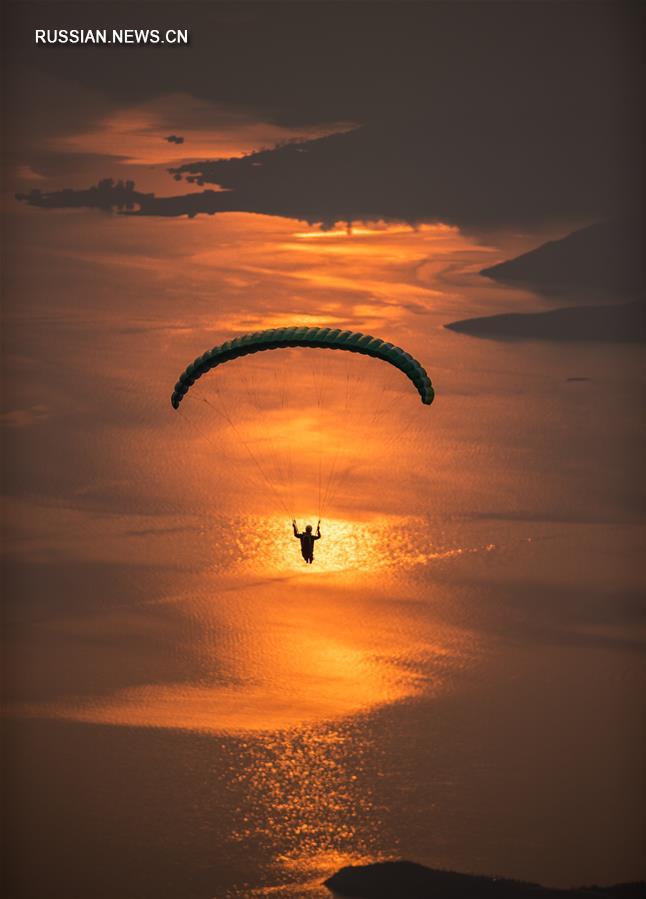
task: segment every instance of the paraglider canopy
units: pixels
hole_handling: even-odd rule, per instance
[[[403,349],[381,339],[355,332],[329,328],[292,327],[288,328],[269,329],[240,336],[210,349],[192,362],[180,376],[171,397],[171,403],[176,410],[190,388],[203,374],[224,363],[251,354],[280,348],[299,347],[323,348],[346,351],[379,358],[401,370],[414,384],[424,404],[429,405],[433,402],[434,392],[430,379],[421,364]]]
[[[362,468],[378,476],[382,494],[388,473],[400,465],[410,466],[414,432],[423,428],[424,419],[416,402],[401,402],[407,392],[398,373],[404,373],[426,407],[434,401],[434,390],[426,370],[410,353],[388,341],[367,334],[328,327],[280,327],[244,334],[211,348],[193,361],[180,375],[171,397],[171,405],[184,417],[186,395],[200,401],[189,408],[206,405],[218,419],[217,441],[209,419],[203,433],[223,460],[228,441],[232,441],[235,466],[219,466],[220,470],[234,471],[237,486],[248,472],[261,490],[252,491],[256,499],[264,492],[279,504],[290,518],[317,513],[319,520],[344,489],[343,503],[352,502],[350,488],[357,489],[357,476]],[[193,392],[192,387],[205,373],[224,365],[225,369]],[[358,365],[349,354],[371,357],[386,365]],[[294,368],[294,361],[300,353],[308,359],[306,365]],[[238,367],[224,364],[246,357],[250,358]],[[247,454],[249,465],[238,457],[238,446]],[[333,360],[320,350],[338,350]],[[394,458],[386,462],[386,451],[394,451]],[[401,454],[404,438],[409,452]]]

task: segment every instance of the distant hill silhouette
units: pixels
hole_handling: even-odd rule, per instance
[[[595,886],[561,890],[542,887],[536,884],[505,879],[471,875],[433,869],[407,861],[397,861],[345,867],[323,883],[334,895],[362,899],[553,899],[595,899],[643,899],[646,895],[646,886],[643,882],[622,884],[603,888]]]
[[[576,231],[561,239],[549,242],[516,258],[481,270],[484,276],[503,282],[522,282],[541,288],[582,291],[591,289],[639,296],[643,295],[645,284],[644,231],[643,220],[634,217],[597,223]]]

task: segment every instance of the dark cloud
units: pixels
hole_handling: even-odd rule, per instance
[[[544,128],[549,122],[571,128],[576,114],[585,119],[597,110],[602,118],[619,103],[618,114],[639,87],[631,80],[640,56],[641,40],[638,28],[643,14],[638,5],[618,0],[582,5],[577,2],[543,3],[445,3],[353,2],[296,4],[289,2],[154,3],[155,26],[190,28],[191,47],[147,46],[103,48],[51,46],[45,52],[33,42],[33,27],[56,28],[67,18],[78,27],[141,27],[141,9],[133,4],[112,2],[12,4],[5,43],[14,57],[49,74],[75,79],[116,99],[135,102],[171,91],[184,91],[211,101],[267,108],[283,123],[301,123],[341,117],[358,121],[381,121],[397,114],[407,118],[422,111],[434,117],[449,108],[466,129],[474,111],[503,109],[520,126],[536,118]]]

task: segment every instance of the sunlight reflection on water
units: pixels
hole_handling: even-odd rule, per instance
[[[409,576],[430,566],[452,564],[469,555],[488,554],[495,549],[494,543],[473,547],[433,543],[424,519],[383,517],[365,521],[325,519],[313,566],[304,564],[289,524],[281,517],[213,521],[217,539],[217,561],[184,592],[166,600],[180,615],[187,633],[177,632],[175,651],[186,657],[187,680],[131,685],[100,696],[62,698],[53,704],[24,707],[23,713],[128,726],[151,726],[218,733],[266,732],[337,719],[417,696],[436,697],[448,688],[454,673],[472,660],[475,646],[470,635],[437,623],[427,607],[416,600],[418,588]]]
[[[374,846],[378,844],[382,822],[373,791],[369,785],[380,758],[374,741],[364,741],[359,745],[353,745],[353,729],[342,724],[325,728],[306,729],[268,736],[244,748],[252,753],[253,763],[238,774],[238,782],[258,800],[248,810],[242,826],[234,837],[241,842],[260,838],[280,845],[282,850],[275,862],[286,874],[298,877],[299,882],[350,863],[374,858]]]
[[[307,567],[300,556],[298,540],[292,539],[289,525],[281,516],[248,518],[231,526],[227,542],[227,531],[223,530],[224,542],[219,538],[217,554],[225,553],[227,567],[234,566],[247,573],[268,570],[305,572],[312,576],[342,572],[350,578],[387,570],[404,570],[427,565],[437,561],[453,559],[469,554],[493,552],[497,547],[495,543],[470,546],[448,545],[434,542],[426,519],[419,517],[377,517],[364,522],[338,518],[326,518],[322,526],[322,539],[315,544],[315,563]],[[316,517],[312,515],[301,520],[316,526]]]

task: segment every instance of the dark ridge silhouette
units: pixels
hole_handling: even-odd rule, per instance
[[[536,884],[505,879],[464,874],[432,869],[406,860],[345,867],[323,883],[334,895],[362,899],[544,899],[568,897],[584,897],[602,899],[643,899],[646,895],[646,886],[644,882],[629,883],[606,887],[595,886],[567,889],[546,888]]]
[[[646,308],[641,300],[619,305],[569,307],[537,313],[508,313],[456,321],[444,326],[448,329],[475,337],[501,339],[508,338],[559,341],[588,341],[634,343],[646,340]]]
[[[258,119],[289,127],[344,121],[363,125],[354,131],[235,159],[204,162],[177,170],[175,175],[194,177],[202,184],[217,184],[236,192],[231,208],[330,224],[365,219],[439,220],[466,226],[527,223],[576,217],[591,221],[620,212],[643,192],[643,3],[617,0],[594,3],[374,3],[368,14],[364,3],[185,3],[185,23],[195,35],[217,34],[217,53],[210,40],[195,40],[188,55],[169,47],[155,47],[156,66],[143,66],[138,56],[117,47],[109,79],[95,47],[51,47],[45,55],[31,38],[34,28],[61,27],[50,4],[12,4],[13,31],[30,36],[22,45],[10,46],[11,60],[59,79],[78,80],[107,94],[116,108],[177,92],[226,107],[255,110]],[[178,196],[160,206],[150,202],[139,214],[194,215],[196,200]],[[77,26],[97,24],[95,3],[79,6]],[[197,212],[221,212],[222,197],[204,196]],[[131,20],[140,28],[136,10],[120,4],[120,28]]]
[[[65,189],[60,191],[44,192],[37,188],[33,189],[28,193],[17,193],[15,198],[30,205],[46,208],[98,208],[107,212],[115,210],[122,212],[131,212],[151,198],[154,194],[144,194],[136,191],[134,181],[119,181],[115,183],[113,179],[107,178],[98,182],[96,186],[81,190]]]
[[[142,193],[135,190],[135,183],[131,181],[115,183],[110,177],[102,180],[95,186],[85,189],[65,189],[58,191],[46,192],[36,188],[27,193],[16,193],[16,199],[41,208],[99,208],[108,212],[116,211],[121,214],[140,215],[174,216],[179,214],[193,217],[199,213],[212,214],[216,212],[232,211],[237,207],[231,201],[231,192],[209,190],[183,197],[156,197],[154,193]],[[177,202],[181,203],[182,213],[177,212]]]
[[[481,226],[522,221],[541,221],[563,215],[567,209],[592,216],[611,215],[629,208],[631,189],[625,171],[619,172],[610,156],[602,164],[603,176],[600,180],[590,159],[582,156],[573,168],[564,142],[548,142],[540,159],[533,162],[532,178],[527,178],[526,161],[532,154],[523,146],[529,134],[518,135],[514,154],[504,152],[490,120],[492,110],[471,110],[470,126],[479,131],[478,145],[460,145],[461,125],[450,117],[443,130],[435,127],[431,117],[365,125],[351,131],[265,150],[240,158],[189,163],[169,170],[176,178],[188,177],[200,184],[212,183],[235,192],[235,199],[241,209],[332,223],[383,218],[410,221],[435,220],[469,226]],[[542,138],[530,128],[534,140]]]
[[[235,211],[254,211],[241,209],[230,191],[217,191],[208,189],[202,192],[183,196],[163,197],[158,197],[153,194],[145,195],[144,200],[140,202],[138,208],[126,214],[141,216],[151,216],[170,217],[185,216],[192,218],[200,214],[213,215],[217,213]]]
[[[165,140],[170,143],[178,144],[179,145],[184,143],[184,137],[173,134],[166,137]]]
[[[364,125],[346,132],[306,141],[291,141],[273,149],[258,151],[243,157],[196,162],[168,169],[176,181],[218,185],[219,191],[159,198],[151,195],[137,209],[136,215],[190,216],[228,211],[250,212],[294,218],[327,227],[356,221],[391,220],[415,223],[436,221],[476,228],[523,222],[529,224],[574,214],[591,218],[626,215],[634,200],[638,172],[628,159],[619,167],[609,150],[605,160],[583,156],[572,166],[572,150],[562,138],[546,144],[532,128],[525,129],[513,153],[506,152],[485,110],[471,110],[472,126],[480,125],[478,143],[460,143],[462,111],[456,110],[443,129],[437,129],[432,118]],[[533,160],[531,177],[527,177],[528,133],[544,147],[539,160]],[[72,205],[82,205],[74,195],[66,194]]]
[[[524,283],[543,289],[567,291],[596,290],[635,296],[643,295],[646,281],[644,254],[644,219],[635,217],[598,223],[576,231],[561,239],[549,242],[518,257],[481,270],[484,276],[501,282]]]

